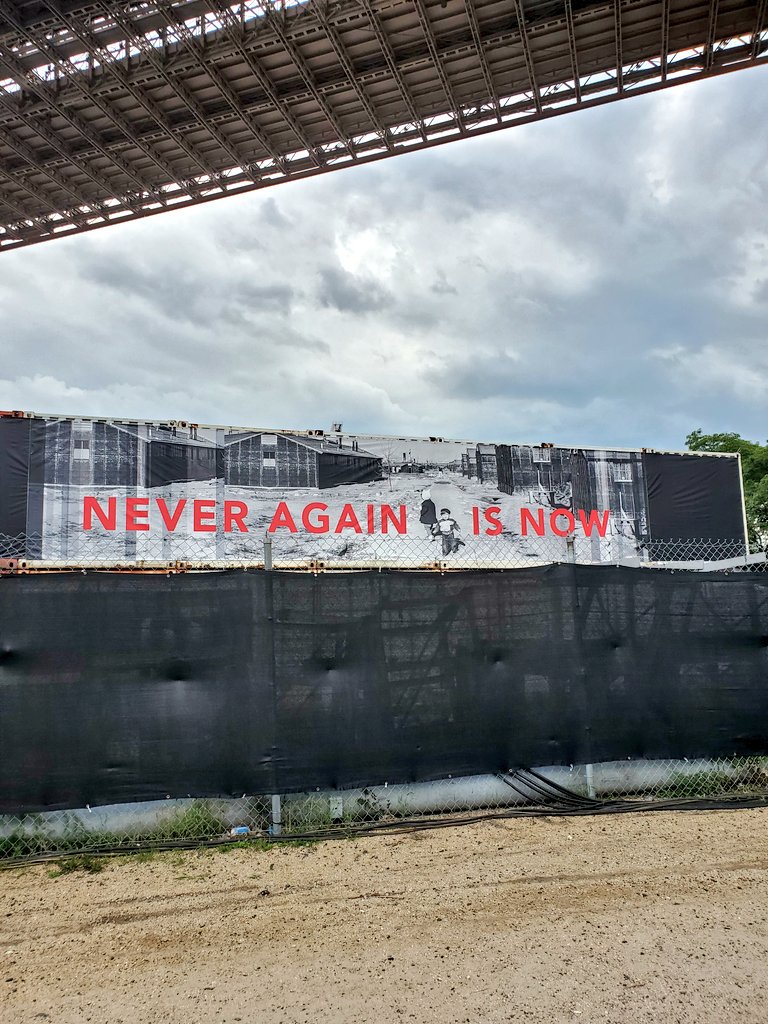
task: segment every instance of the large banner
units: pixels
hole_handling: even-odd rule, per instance
[[[537,560],[615,561],[623,556],[676,559],[736,556],[745,552],[745,526],[739,462],[737,456],[458,441],[343,434],[340,430],[303,432],[168,423],[13,415],[0,415],[0,555],[78,563],[156,561],[262,561],[266,545],[275,563],[428,564],[444,561],[459,566],[503,566]]]

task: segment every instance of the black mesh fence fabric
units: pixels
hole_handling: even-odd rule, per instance
[[[0,578],[0,812],[10,814],[171,797],[223,796],[414,781],[545,764],[580,764],[634,758],[709,758],[768,754],[768,585],[762,575],[671,572],[603,566],[556,565],[504,572],[376,572],[311,574],[253,571],[197,573],[176,576],[79,573]]]
[[[13,537],[27,532],[27,494],[29,474],[30,448],[30,420],[0,416],[0,534]]]
[[[712,537],[746,544],[742,502],[733,499],[740,491],[740,467],[735,459],[700,455],[644,452],[642,458],[648,497],[648,527],[649,541],[654,542],[664,558],[664,546],[677,545],[680,541]]]

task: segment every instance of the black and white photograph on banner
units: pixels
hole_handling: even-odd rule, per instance
[[[347,434],[338,429],[305,432],[121,420],[33,416],[0,419],[0,442],[9,474],[0,532],[22,557],[47,561],[260,561],[266,556],[286,565],[320,561],[354,565],[423,565],[444,561],[461,568],[568,560],[598,562],[645,556],[656,546],[701,538],[743,550],[744,532],[738,456],[564,447],[544,442],[535,445]]]

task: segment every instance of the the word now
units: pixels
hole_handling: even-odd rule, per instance
[[[547,516],[543,508],[536,509],[535,514],[531,509],[523,507],[520,511],[520,534],[525,537],[532,533],[537,536],[544,536],[548,525],[550,531],[559,537],[567,537],[575,532],[577,521],[581,526],[585,536],[591,537],[594,531],[602,538],[606,535],[610,514],[609,510],[602,511],[578,509],[576,515],[566,509],[555,509]],[[502,510],[500,506],[489,506],[482,511],[474,506],[472,510],[472,534],[477,535],[496,536],[503,532],[503,524],[500,518]]]

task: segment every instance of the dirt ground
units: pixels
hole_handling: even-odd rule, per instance
[[[148,860],[110,860],[100,873],[70,872],[56,876],[52,865],[0,872],[0,1020],[3,1024],[108,1022],[115,1024],[274,1022],[517,1022],[765,1024],[768,1016],[768,810],[634,814],[598,817],[501,820],[403,835],[382,835],[303,846],[162,854]]]

